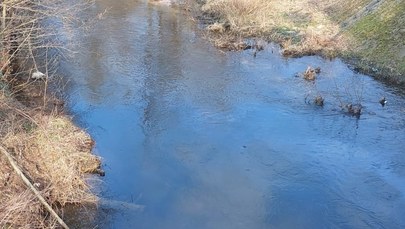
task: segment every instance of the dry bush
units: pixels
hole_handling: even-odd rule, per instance
[[[0,85],[2,89],[0,96],[0,138],[1,144],[8,149],[24,173],[39,191],[50,205],[60,213],[63,206],[70,204],[96,203],[97,197],[92,193],[88,184],[86,173],[91,172],[98,168],[101,160],[90,153],[93,143],[91,139],[86,133],[75,126],[68,117],[59,116],[57,112],[53,112],[58,100],[47,97],[48,79],[53,76],[58,56],[65,55],[74,36],[73,32],[84,25],[78,14],[89,6],[91,2],[83,1],[43,0],[39,1],[23,0],[5,0],[0,2],[1,24],[0,36],[1,60]],[[0,159],[0,228],[54,228],[58,226],[55,220],[46,211],[8,164],[7,160],[1,154]],[[44,80],[34,80],[29,77],[34,70],[44,72],[46,77]],[[43,101],[43,108],[37,109],[39,101]],[[23,100],[18,101],[11,97],[16,97]],[[50,109],[42,109],[49,105]]]
[[[26,175],[52,207],[58,209],[68,204],[93,204],[97,203],[97,198],[91,191],[87,181],[86,173],[96,170],[100,165],[100,159],[91,154],[93,143],[89,135],[74,125],[69,118],[53,115],[46,115],[29,110],[17,102],[0,96],[0,109],[2,116],[0,127],[1,138],[2,144],[12,153],[14,158]],[[52,228],[56,226],[55,221],[43,208],[36,198],[11,168],[4,157],[0,155],[0,228],[6,227],[17,228]]]
[[[255,35],[264,31],[268,30],[274,22],[267,16],[271,11],[272,13],[271,1],[261,0],[248,0],[250,1],[242,0],[208,0],[203,7],[203,11],[208,12],[217,16],[224,19],[231,27],[232,31],[237,32],[242,32],[248,34]]]
[[[56,228],[57,224],[56,220],[48,217],[39,217],[47,213],[43,211],[42,206],[29,189],[22,189],[14,192],[10,194],[10,198],[1,198],[3,202],[0,205],[0,228],[24,228],[28,229],[37,228]],[[2,193],[6,195],[9,193]]]
[[[69,46],[76,44],[72,40],[74,36],[74,31],[84,26],[80,16],[81,12],[89,7],[92,2],[91,0],[85,1],[44,0],[39,1],[25,0],[5,0],[0,3],[1,14],[1,26],[0,37],[1,41],[0,46],[2,51],[1,58],[1,69],[3,73],[7,73],[12,75],[16,73],[26,76],[37,70],[44,72],[47,76],[51,76],[50,65],[57,54],[65,55],[66,51],[70,51]]]
[[[94,196],[90,191],[84,176],[85,172],[90,172],[98,168],[100,161],[95,156],[89,153],[93,144],[91,138],[82,130],[74,126],[69,119],[65,117],[49,116],[42,116],[37,118],[40,122],[40,126],[30,134],[22,133],[23,136],[15,135],[14,138],[20,139],[29,138],[29,141],[24,142],[19,151],[24,152],[26,158],[23,162],[27,162],[26,167],[34,163],[29,163],[31,158],[36,158],[35,169],[40,184],[42,181],[49,186],[48,189],[53,199],[63,206],[68,203],[76,203],[91,202],[95,201]],[[12,138],[5,140],[5,143],[13,144],[16,140]]]

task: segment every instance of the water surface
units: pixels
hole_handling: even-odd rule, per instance
[[[214,48],[203,39],[195,24],[181,11],[140,1],[119,1],[99,0],[91,11],[98,12],[108,11],[87,35],[77,33],[77,42],[81,46],[79,54],[69,63],[65,63],[65,72],[72,76],[66,92],[69,98],[69,109],[78,124],[87,129],[96,141],[96,153],[102,156],[106,173],[102,186],[102,197],[119,204],[105,204],[99,208],[98,228],[389,228],[405,228],[405,149],[402,143],[405,136],[405,97],[397,90],[386,86],[366,76],[353,72],[340,60],[329,61],[316,57],[285,59],[280,56],[276,46],[270,45],[254,59],[252,50],[241,52],[223,52]],[[301,78],[294,77],[295,73],[304,71],[308,65],[321,67],[322,71],[316,83],[307,82]],[[361,102],[365,108],[362,116],[358,119],[342,112],[338,105],[349,102],[354,103]],[[326,99],[324,108],[314,106],[311,101],[319,93]],[[389,103],[383,108],[377,101],[384,95]],[[144,208],[130,208],[130,203]]]

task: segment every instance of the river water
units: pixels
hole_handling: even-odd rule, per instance
[[[270,44],[254,58],[252,49],[242,52],[223,52],[216,49],[203,39],[196,25],[181,11],[164,6],[155,6],[144,1],[98,0],[91,12],[101,12],[108,9],[102,20],[95,24],[87,34],[76,34],[80,50],[73,60],[64,64],[64,71],[71,76],[66,92],[69,110],[77,123],[88,130],[96,142],[95,152],[102,157],[106,175],[99,186],[102,197],[108,201],[100,206],[95,224],[100,228],[347,228],[405,228],[405,96],[399,91],[351,70],[340,60],[327,60],[317,57],[286,59],[280,56],[277,46]],[[321,67],[322,71],[315,83],[308,82],[294,75],[305,70],[308,65]],[[365,109],[359,119],[343,112],[338,105],[349,102],[354,103],[361,102]],[[323,108],[315,106],[311,101],[320,93],[326,100]],[[378,102],[383,95],[389,102],[384,108]]]

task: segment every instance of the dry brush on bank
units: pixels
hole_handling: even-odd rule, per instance
[[[59,49],[66,49],[74,27],[80,26],[81,21],[77,17],[81,10],[85,8],[90,3],[86,1],[74,3],[61,0],[44,0],[40,1],[22,0],[2,0],[0,6],[1,12],[1,26],[0,37],[1,41],[0,45],[1,49],[1,70],[5,73],[21,73],[25,70],[31,71],[31,69],[45,71],[48,66],[44,63],[46,51],[51,49],[54,52]]]
[[[57,209],[68,204],[96,203],[97,199],[86,182],[86,172],[97,169],[100,164],[99,159],[91,154],[92,140],[86,133],[73,125],[69,118],[52,115],[45,115],[28,109],[16,101],[12,101],[1,96],[0,101],[0,109],[2,117],[0,124],[1,144],[12,154],[13,158],[28,178],[50,205]],[[54,218],[49,215],[42,205],[9,164],[5,156],[1,153],[0,160],[0,228],[52,228],[56,226]]]
[[[277,0],[197,0],[202,13],[201,19],[207,24],[207,28],[210,32],[210,38],[217,47],[234,50],[242,45],[233,45],[239,43],[246,38],[259,38],[280,43],[283,49],[283,55],[297,57],[305,55],[322,55],[328,57],[341,56],[355,65],[360,70],[376,76],[389,76],[392,81],[405,82],[405,0],[361,0],[357,1],[343,0],[334,1],[330,0],[293,0],[289,1]]]
[[[87,182],[89,178],[86,174],[93,172],[97,172],[100,165],[100,159],[90,153],[94,143],[89,135],[74,125],[70,119],[61,113],[63,102],[52,96],[48,89],[48,80],[56,80],[55,70],[57,53],[65,53],[74,27],[79,27],[83,24],[76,15],[88,6],[91,2],[81,1],[76,2],[59,0],[44,0],[40,1],[22,0],[2,0],[0,4],[1,21],[0,42],[1,53],[0,96],[0,144],[11,156],[23,173],[41,194],[49,205],[62,215],[63,206],[70,204],[95,204],[97,199]],[[44,207],[38,199],[17,174],[8,161],[5,153],[0,153],[0,228],[55,228],[60,226]],[[43,72],[42,77],[33,79],[33,72]]]
[[[0,109],[2,117],[0,124],[0,130],[2,145],[12,154],[13,158],[28,178],[50,205],[57,209],[68,204],[96,203],[97,199],[86,182],[86,173],[93,169],[97,169],[100,164],[99,159],[91,154],[92,140],[86,133],[73,125],[70,119],[61,116],[47,115],[35,112],[18,103],[7,98],[1,97],[0,102]],[[1,153],[0,160],[0,228],[52,228],[57,226],[55,219],[44,209],[42,205],[9,164],[5,156]]]
[[[335,50],[341,50],[346,49],[343,37],[339,35],[339,24],[331,20],[323,11],[328,5],[324,1],[322,5],[317,1],[306,0],[302,1],[262,0],[207,0],[202,7],[203,12],[213,17],[217,24],[227,25],[229,29],[229,34],[236,35],[246,38],[253,37],[261,37],[270,40],[280,42],[284,49],[286,54],[290,56],[297,56],[311,54],[317,54],[334,55]]]

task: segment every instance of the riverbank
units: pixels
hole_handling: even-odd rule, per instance
[[[0,96],[0,135],[1,145],[9,152],[20,168],[34,186],[60,216],[63,212],[63,207],[72,204],[96,204],[97,196],[92,192],[88,183],[89,178],[86,174],[97,171],[100,165],[100,159],[91,153],[94,142],[86,132],[74,125],[70,117],[63,113],[63,103],[51,96],[44,94],[45,81],[41,80],[28,79],[23,83],[12,86],[3,80],[1,81],[2,89]],[[59,226],[55,219],[45,209],[42,204],[12,167],[9,163],[5,154],[1,153],[0,158],[0,228],[54,228]],[[39,92],[34,95],[32,91]]]
[[[298,57],[308,55],[320,55],[328,58],[341,57],[356,70],[396,84],[405,84],[405,4],[404,0],[396,1],[388,1],[364,0],[355,2],[346,0],[334,1],[310,1],[252,0],[248,1],[240,0],[196,0],[197,6],[191,7],[199,19],[205,24],[209,37],[216,46],[223,49],[234,50],[250,48],[252,46],[243,44],[245,39],[256,38],[279,43],[282,48],[282,55],[290,57]]]
[[[56,88],[54,84],[59,78],[56,73],[57,59],[56,49],[66,48],[66,41],[59,43],[54,38],[60,39],[66,37],[64,33],[69,33],[71,27],[77,28],[76,14],[87,6],[87,2],[68,6],[53,0],[37,2],[22,0],[20,1],[3,1],[0,5],[2,14],[0,38],[0,144],[0,228],[57,228],[63,226],[63,222],[58,222],[56,215],[51,215],[52,209],[63,218],[63,207],[71,205],[97,204],[98,199],[88,183],[89,179],[96,179],[86,174],[100,171],[100,159],[91,153],[94,142],[86,132],[75,125],[70,117],[65,114],[63,110],[64,103],[53,94],[53,90],[48,87],[52,84]],[[47,23],[51,19],[63,23],[63,29],[59,23]],[[46,203],[52,207],[47,208]]]

